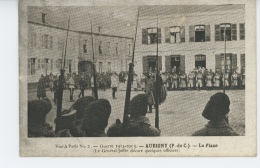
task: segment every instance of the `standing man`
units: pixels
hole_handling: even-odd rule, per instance
[[[215,89],[219,89],[220,85],[220,82],[221,78],[220,74],[216,71],[216,72],[213,78],[214,86]]]
[[[78,96],[79,99],[82,94],[82,97],[84,97],[84,92],[86,85],[86,81],[83,75],[81,75],[80,78],[79,83],[80,91],[81,91],[79,95]]]
[[[91,79],[91,84],[92,96],[95,97],[95,91],[93,90],[95,90],[94,86],[95,88],[94,83],[94,76],[92,74]]]
[[[181,90],[185,90],[186,88],[186,84],[187,76],[185,72],[183,71],[184,72],[180,72],[180,77],[179,78],[180,82],[179,86]]]
[[[49,77],[49,84],[51,93],[53,90],[53,84],[54,78],[53,80],[54,77],[51,71]]]
[[[42,98],[43,100],[46,96],[46,85],[44,75],[42,74],[38,82],[37,95],[38,99]]]
[[[237,89],[238,85],[238,75],[236,71],[234,71],[231,77],[232,85],[232,89]]]
[[[57,103],[57,98],[58,84],[58,77],[59,75],[55,76],[53,78],[53,86],[54,100],[55,106]]]
[[[70,76],[68,81],[70,93],[70,102],[75,101],[73,99],[73,95],[75,87],[75,82],[72,76]]]
[[[155,103],[154,96],[154,86],[155,80],[154,76],[152,76],[148,75],[147,78],[147,82],[145,90],[145,92],[148,98],[148,113],[152,113],[152,107]]]
[[[177,90],[178,88],[178,79],[179,77],[177,73],[175,71],[171,77],[172,79],[172,88],[173,90]]]
[[[202,70],[199,70],[199,71],[196,76],[196,84],[197,90],[201,90],[201,89],[203,86],[203,77]]]
[[[193,72],[191,70],[189,74],[188,73],[187,83],[188,81],[188,86],[187,86],[190,91],[194,86],[194,79],[195,77]]]
[[[245,68],[243,68],[241,78],[242,78],[241,81],[242,79],[242,83],[241,86],[242,84],[242,89],[245,89]]]
[[[119,85],[119,79],[116,73],[114,71],[111,76],[111,81],[112,95],[113,99],[116,99],[115,94]]]
[[[213,77],[213,73],[211,69],[209,70],[211,71],[207,72],[205,82],[206,82],[206,86],[207,90],[211,89],[213,85],[212,82]]]

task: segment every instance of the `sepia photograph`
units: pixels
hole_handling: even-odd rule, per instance
[[[23,15],[19,19],[20,41],[20,100],[20,119],[22,138],[20,143],[22,151],[26,146],[35,145],[36,141],[47,139],[55,142],[58,138],[60,143],[55,143],[53,149],[76,148],[91,148],[91,152],[99,154],[98,147],[106,155],[118,153],[120,156],[133,155],[137,152],[141,155],[145,156],[139,149],[153,156],[161,153],[176,154],[185,146],[194,150],[201,148],[220,148],[219,141],[204,143],[190,143],[185,141],[185,145],[175,142],[165,143],[159,139],[154,143],[144,143],[146,137],[152,140],[157,137],[174,139],[174,137],[191,139],[213,137],[245,138],[256,132],[246,129],[247,125],[253,125],[256,130],[256,122],[247,123],[246,115],[250,113],[256,116],[255,101],[252,97],[251,112],[246,110],[246,104],[251,100],[246,98],[246,94],[252,93],[257,87],[252,75],[256,73],[255,65],[249,65],[247,61],[255,62],[255,52],[250,53],[246,48],[247,44],[255,43],[255,39],[249,39],[247,34],[250,23],[246,23],[246,3],[230,4],[145,4],[111,5],[91,3],[87,5],[73,5],[50,2],[35,4],[20,0],[20,11]],[[82,142],[91,136],[91,142],[76,144],[68,144],[69,140],[81,138]],[[123,144],[137,138],[141,139],[142,144]],[[103,144],[104,137],[111,142],[121,142],[117,144]],[[147,147],[152,150],[146,152]]]

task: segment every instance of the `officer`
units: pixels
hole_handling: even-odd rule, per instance
[[[178,88],[178,81],[179,77],[177,73],[175,71],[171,77],[172,77],[172,88],[173,90],[177,90]]]
[[[181,90],[185,90],[186,89],[186,85],[187,77],[186,73],[183,71],[182,73],[181,71],[179,78],[179,83],[180,81],[179,87]]]
[[[221,78],[220,74],[216,71],[216,72],[213,78],[214,86],[215,89],[219,89],[220,87],[220,82]]]
[[[212,83],[213,77],[213,73],[211,69],[209,70],[211,71],[207,72],[205,82],[206,82],[206,86],[207,90],[211,90],[213,85]]]
[[[223,86],[226,86],[224,87],[229,88],[230,85],[229,81],[230,75],[229,74],[229,70],[227,70],[225,74],[223,76]]]
[[[238,75],[236,71],[234,71],[231,77],[232,87],[232,89],[237,89],[238,85]]]
[[[72,76],[70,76],[69,79],[68,83],[69,83],[70,97],[70,102],[75,101],[73,99],[73,95],[75,87],[75,82]]]

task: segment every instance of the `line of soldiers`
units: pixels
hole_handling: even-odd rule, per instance
[[[162,77],[163,75],[166,80],[167,89],[170,90],[186,90],[186,89],[190,90],[195,89],[199,90],[204,89],[210,90],[211,89],[218,89],[223,88],[223,86],[228,89],[244,89],[245,87],[245,70],[244,67],[241,74],[236,70],[234,70],[232,74],[230,70],[228,70],[224,73],[221,72],[220,73],[218,69],[215,73],[210,69],[208,72],[207,68],[204,72],[200,69],[195,69],[192,71],[190,71],[188,75],[184,72],[177,73],[177,72],[166,73],[162,73]]]

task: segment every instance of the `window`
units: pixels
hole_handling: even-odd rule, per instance
[[[240,38],[240,40],[245,40],[245,25],[246,24],[242,23],[240,24],[239,24]]]
[[[159,27],[157,32],[157,28],[148,28],[146,29],[142,29],[142,44],[156,44],[157,42],[157,36],[158,38],[158,43],[161,43],[161,30]],[[157,35],[158,32],[158,37]]]
[[[129,48],[128,54],[131,55],[131,44],[128,44],[128,48]]]
[[[199,25],[195,26],[195,42],[205,42],[205,26],[203,25]]]
[[[198,68],[202,68],[202,67],[206,68],[206,56],[204,55],[195,55],[195,67]]]
[[[236,24],[224,23],[225,24],[215,25],[215,41],[224,41],[224,37],[226,40],[227,41],[232,41],[237,40],[237,28]]]
[[[31,43],[30,44],[32,47],[36,47],[37,45],[37,34],[36,33],[32,33],[31,36],[31,42],[30,40]]]
[[[117,55],[118,53],[118,43],[116,43],[115,51]]]
[[[53,68],[53,59],[51,59],[51,71]]]
[[[86,53],[87,53],[87,40],[84,40],[83,43],[83,52]]]
[[[45,24],[46,22],[46,18],[47,14],[43,13],[42,14],[42,23]]]
[[[175,27],[170,27],[170,43],[173,43],[180,42],[180,27],[178,26],[173,26]]]
[[[100,40],[99,45],[99,54],[102,54],[102,42]]]
[[[111,62],[108,62],[108,72],[111,72]]]
[[[53,36],[49,36],[49,48],[52,49],[53,49]]]
[[[102,62],[99,62],[99,73],[102,73]]]

